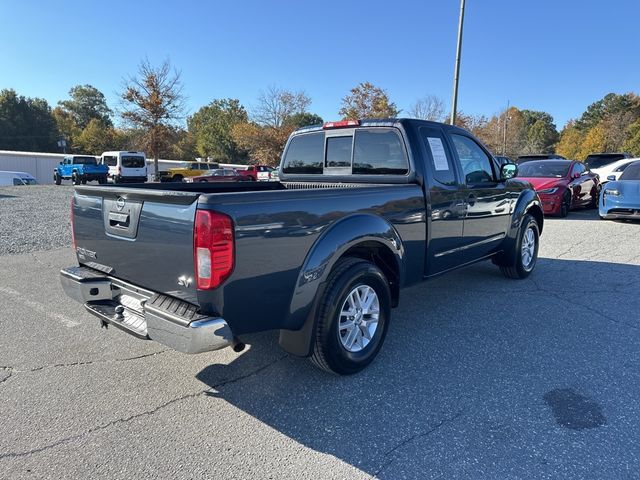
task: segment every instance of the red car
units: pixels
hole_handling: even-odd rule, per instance
[[[239,170],[238,173],[244,176],[253,181],[266,181],[270,180],[270,172],[274,170],[274,168],[269,166],[263,165],[249,165],[246,170]]]
[[[231,182],[248,181],[247,177],[239,174],[235,169],[219,169],[210,170],[207,174],[193,177],[186,177],[182,180],[187,183],[196,182]]]
[[[542,200],[544,215],[557,215],[565,218],[571,209],[580,206],[585,206],[597,209],[600,186],[598,176],[587,169],[583,163],[577,161],[561,160],[542,160],[523,163],[518,166],[518,178],[530,182]]]

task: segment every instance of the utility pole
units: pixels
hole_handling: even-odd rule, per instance
[[[457,110],[458,84],[459,78],[460,60],[462,44],[463,25],[464,19],[465,0],[461,0],[458,34],[454,76],[453,96],[452,101],[451,120],[450,124],[455,125]]]
[[[507,130],[507,126],[509,118],[509,111],[510,101],[508,101],[507,106],[507,108],[505,112],[504,121],[503,143],[503,155],[506,155]]]

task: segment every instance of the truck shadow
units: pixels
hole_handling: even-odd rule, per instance
[[[551,475],[570,445],[545,401],[546,393],[570,389],[589,399],[601,399],[604,415],[615,418],[617,398],[640,394],[640,381],[627,382],[624,372],[630,363],[640,367],[640,358],[634,340],[639,324],[640,298],[636,293],[640,285],[640,266],[600,262],[541,259],[533,276],[523,281],[509,281],[487,262],[402,291],[401,306],[394,311],[391,327],[379,358],[365,371],[350,377],[337,377],[312,368],[309,362],[284,355],[277,346],[277,335],[269,333],[245,338],[253,346],[230,365],[211,365],[198,373],[197,378],[211,389],[210,395],[220,398],[309,449],[336,457],[367,474],[381,478],[474,477],[463,465],[468,464],[483,478],[508,476],[509,467],[537,476]],[[584,453],[598,456],[598,443],[586,443]],[[545,463],[527,453],[541,447]],[[618,460],[610,457],[610,466]]]

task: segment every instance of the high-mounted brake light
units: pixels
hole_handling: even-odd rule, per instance
[[[74,209],[74,198],[72,195],[71,200],[71,207],[70,216],[71,224],[72,244],[74,252],[76,251],[75,228]]]
[[[341,120],[343,121],[330,122],[324,123],[323,128],[324,129],[342,128],[351,127],[356,127],[360,125],[360,124],[359,120]]]
[[[197,288],[203,290],[215,289],[223,283],[230,275],[234,266],[234,249],[233,226],[231,218],[221,213],[205,210],[196,210],[194,233],[194,259]]]

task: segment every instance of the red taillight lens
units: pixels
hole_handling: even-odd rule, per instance
[[[194,255],[195,271],[198,289],[214,289],[221,285],[230,275],[234,266],[234,249],[233,226],[231,218],[223,214],[206,210],[196,210],[194,233]]]
[[[328,122],[323,124],[323,129],[343,128],[350,127],[355,127],[359,126],[359,120],[344,120],[342,121]]]
[[[71,202],[71,209],[70,214],[71,224],[72,242],[72,246],[75,253],[76,250],[75,229],[74,210],[74,198],[72,195]]]

